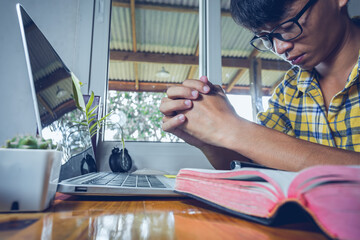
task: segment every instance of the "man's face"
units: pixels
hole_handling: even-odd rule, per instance
[[[300,66],[301,68],[310,70],[333,56],[340,47],[344,32],[344,18],[341,17],[340,12],[340,0],[318,0],[315,4],[310,7],[301,17],[298,21],[303,29],[303,33],[297,38],[288,42],[282,41],[275,38],[273,40],[273,52],[292,64]],[[278,24],[296,16],[296,15],[306,4],[309,0],[298,0],[288,7],[288,12],[285,18],[277,24],[273,24],[263,27],[265,28],[260,31],[265,33],[269,32]]]

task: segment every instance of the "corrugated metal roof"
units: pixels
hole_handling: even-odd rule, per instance
[[[134,64],[130,62],[112,61],[110,61],[109,66],[109,79],[116,80],[128,80],[126,81],[134,80],[135,78],[134,68]]]
[[[262,70],[262,85],[266,87],[273,87],[278,81],[283,79],[285,72],[281,71],[266,70]]]
[[[277,83],[279,80],[283,78],[284,74],[284,72],[280,71],[266,70],[262,70],[261,72],[262,86],[265,87],[273,87],[273,85]],[[229,84],[230,81],[234,76],[237,72],[237,69],[231,68],[223,68],[222,72],[223,82],[225,84]],[[249,78],[250,80],[249,70],[245,70],[245,72],[241,77],[237,83],[237,85],[242,86],[249,86],[250,83]]]
[[[196,52],[199,38],[198,32],[198,14],[192,10],[186,13],[186,9],[198,9],[198,0],[137,0],[135,4],[136,34],[136,52],[194,56]],[[247,58],[254,50],[249,43],[253,35],[251,32],[235,24],[228,12],[222,16],[221,28],[222,34],[221,44],[223,57],[240,58]],[[110,45],[110,50],[133,52],[132,30],[130,4],[129,1],[122,1],[122,5],[114,5],[112,11]],[[192,65],[143,62],[137,62],[138,81],[143,82],[180,83],[186,79]],[[124,62],[111,60],[109,66],[109,79],[114,80],[131,81],[135,81],[135,70],[133,62]],[[280,77],[285,72],[262,70],[263,86],[270,87],[277,82]],[[224,84],[228,84],[238,72],[239,68],[223,67],[222,72],[222,80]],[[247,69],[236,85],[243,86],[249,86],[249,72]],[[170,77],[164,78],[160,78],[156,77],[156,72],[160,71],[163,66],[170,73]],[[264,59],[275,60],[280,58],[271,53],[260,53],[257,57]],[[223,0],[220,5],[223,10],[229,10],[230,0]],[[193,74],[194,78],[198,78],[198,68],[196,65]],[[152,5],[161,6],[165,6],[165,8],[159,8],[149,7]],[[142,7],[136,8],[140,3]],[[178,7],[182,9],[177,11]]]
[[[139,63],[137,66],[139,74],[138,76],[140,81],[147,82],[158,82],[177,83],[181,83],[187,76],[190,66],[186,65],[164,64],[159,64]],[[134,81],[135,77],[135,73],[134,64],[129,62],[110,61],[109,75],[109,79],[116,80],[130,81]],[[162,67],[171,74],[170,76],[165,78],[157,77],[156,74],[157,72],[161,71]]]
[[[167,5],[180,6],[193,7],[197,8],[199,5],[199,0],[139,0],[135,2],[138,3],[143,3],[154,4]]]
[[[253,36],[253,34],[247,30],[238,26],[232,19],[233,18],[226,16],[221,17],[222,23],[221,22],[222,31],[221,43],[222,47],[222,57],[248,57],[253,50],[253,47],[249,43]]]
[[[113,7],[112,10],[110,36],[110,49],[112,50],[133,51],[132,42],[132,34],[131,23],[130,25],[131,19],[130,8],[117,7]]]
[[[258,56],[259,58],[264,59],[279,60],[281,60],[281,58],[275,54],[269,51],[267,52],[261,52]]]
[[[139,79],[140,79],[145,82],[150,82],[155,80],[155,82],[159,82],[164,81],[170,83],[181,83],[187,76],[187,72],[189,71],[190,67],[190,66],[185,65],[163,64],[140,64],[138,65],[139,71]],[[156,76],[156,73],[160,71],[163,66],[165,68],[164,69],[170,73],[170,76],[168,77],[163,78]]]
[[[45,89],[39,93],[42,98],[47,100],[46,101],[46,102],[51,109],[55,109],[58,106],[67,101],[71,99],[71,94],[73,94],[73,91],[71,82],[71,78],[67,78],[62,80],[51,86]],[[59,90],[60,91],[65,91],[63,95],[58,94]]]
[[[144,52],[191,55],[195,54],[198,38],[198,16],[194,14],[190,13],[164,12],[164,11],[141,9],[136,9],[136,29],[137,51]],[[110,45],[111,50],[133,51],[132,40],[130,8],[114,7],[112,14],[111,28]],[[183,34],[185,33],[193,33],[191,34]]]
[[[41,106],[39,106],[40,116],[42,117],[48,113],[52,115],[61,114],[55,109],[71,99],[72,99],[72,91],[73,93],[71,75],[65,65],[42,33],[31,19],[26,15],[24,15],[25,23],[25,28],[27,47],[32,71],[35,84],[35,90]],[[57,93],[62,90],[64,94],[59,94]]]
[[[140,9],[136,11],[136,27],[137,45],[138,51],[145,52],[149,52],[173,54],[193,55],[195,53],[198,40],[198,16],[191,13],[168,12],[152,10]]]
[[[137,0],[136,3],[140,3],[157,4],[163,4],[168,5],[181,6],[192,7],[197,8],[199,5],[199,0]],[[221,0],[221,9],[229,10],[231,0]]]
[[[140,3],[157,4],[163,4],[168,5],[181,6],[192,7],[197,8],[199,5],[199,0],[137,0],[136,3]],[[221,9],[225,9],[228,10],[230,6],[230,0],[221,0]]]
[[[27,32],[26,39],[30,56],[36,56],[32,58],[31,64],[35,80],[36,81],[51,74],[63,66],[59,58],[53,50],[51,45],[47,44],[47,41],[43,34],[34,26],[27,26],[26,30]]]

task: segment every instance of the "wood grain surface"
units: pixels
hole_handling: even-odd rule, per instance
[[[0,239],[51,239],[55,240],[60,239],[162,239],[241,239],[245,240],[264,239],[327,239],[311,221],[305,221],[289,224],[281,224],[274,227],[265,226],[235,217],[195,200],[187,198],[103,197],[77,197],[61,194],[57,194],[55,201],[50,208],[43,212],[37,213],[0,213]]]

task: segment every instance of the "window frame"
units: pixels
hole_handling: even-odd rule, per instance
[[[163,171],[176,171],[184,167],[189,167],[212,168],[210,164],[202,152],[194,147],[184,143],[143,142],[132,142],[128,141],[126,146],[134,161],[137,168],[150,168],[160,166]],[[106,108],[106,101],[108,85],[109,46],[111,19],[112,4],[111,0],[94,0],[94,7],[93,30],[89,87],[88,92],[93,91],[101,97],[100,109],[104,115]],[[208,76],[211,81],[216,84],[221,84],[221,10],[220,1],[203,0],[199,0],[199,74]],[[96,154],[97,164],[100,171],[109,171],[108,159],[114,146],[121,147],[121,141],[105,141],[102,127],[99,132],[97,141],[97,149]],[[156,157],[148,157],[155,153]]]

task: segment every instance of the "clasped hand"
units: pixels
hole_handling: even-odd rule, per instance
[[[170,87],[167,91],[167,97],[163,97],[160,107],[160,111],[164,114],[162,126],[163,130],[171,133],[181,138],[188,143],[199,148],[209,145],[221,146],[221,140],[231,133],[231,124],[237,120],[237,116],[221,87],[213,85],[208,81],[207,77],[203,76],[198,80],[185,80],[181,86],[176,86]]]

